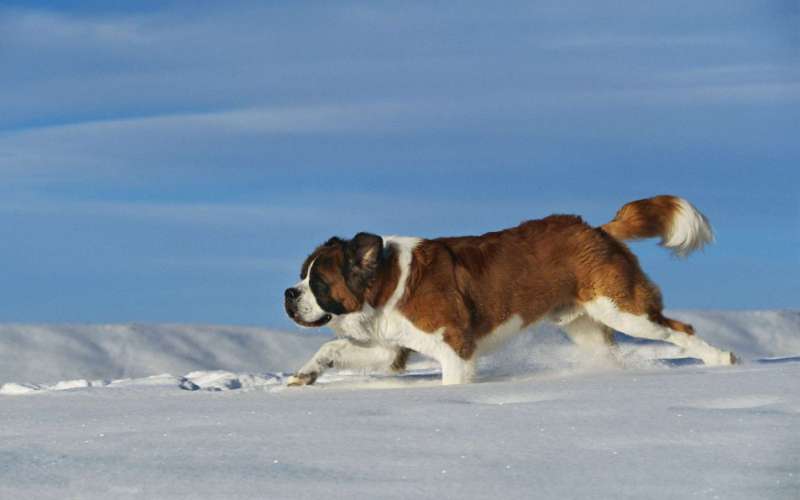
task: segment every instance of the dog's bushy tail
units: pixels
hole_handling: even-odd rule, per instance
[[[602,226],[602,229],[615,238],[622,240],[631,240],[657,237],[661,238],[660,245],[669,249],[677,256],[684,257],[714,240],[713,231],[707,217],[685,199],[669,195],[662,195],[654,197],[630,202],[620,209],[613,220]]]

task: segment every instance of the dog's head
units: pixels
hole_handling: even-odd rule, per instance
[[[334,237],[316,249],[305,261],[302,265],[299,282],[285,291],[285,308],[288,315],[299,325],[309,327],[318,327],[326,324],[336,317],[361,310],[365,301],[365,293],[375,280],[379,265],[383,257],[383,239],[379,236],[367,233],[360,233],[350,240],[344,240]]]

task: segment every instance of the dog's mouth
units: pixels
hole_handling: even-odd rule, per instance
[[[302,319],[298,316],[296,312],[289,312],[289,315],[292,320],[301,326],[314,328],[323,326],[329,322],[332,318],[331,314],[327,313],[317,320],[312,322],[306,321]]]

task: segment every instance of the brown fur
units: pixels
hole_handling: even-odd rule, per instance
[[[388,301],[395,289],[398,283],[400,272],[396,253],[390,249],[382,265],[377,268],[377,275],[374,284],[368,288],[365,295],[365,299],[372,307],[377,308],[382,306]]]
[[[662,195],[651,198],[633,201],[623,206],[617,213],[612,221],[602,226],[607,233],[620,240],[626,240],[639,239],[662,236],[669,230],[673,214],[679,205],[679,199],[670,195]]]
[[[340,270],[343,264],[344,256],[338,249],[329,245],[322,246],[312,255],[315,260],[315,267],[314,271],[319,273],[326,278],[326,282],[330,285],[331,297],[343,306],[347,312],[352,312],[360,309],[363,300],[356,296],[352,290],[348,288],[344,280],[340,279],[341,275]],[[309,266],[304,266],[307,272]]]
[[[305,278],[313,261],[314,263],[314,271],[319,272],[330,286],[332,298],[341,303],[348,312],[359,311],[365,302],[376,308],[385,304],[396,287],[400,272],[396,253],[390,248],[386,251],[377,268],[371,284],[365,290],[359,297],[347,284],[343,274],[344,261],[345,259],[343,242],[335,237],[316,249],[307,257],[301,269],[301,279]]]

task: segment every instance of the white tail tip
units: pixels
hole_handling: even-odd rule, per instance
[[[706,216],[685,199],[679,198],[677,206],[672,218],[671,225],[668,232],[662,240],[661,245],[671,250],[677,256],[684,257],[714,241],[714,233]]]

